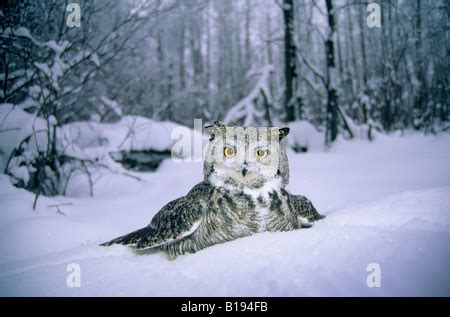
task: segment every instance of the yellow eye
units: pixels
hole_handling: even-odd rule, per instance
[[[258,150],[256,151],[256,155],[259,159],[263,159],[267,157],[269,153],[269,151],[267,150]]]
[[[231,147],[225,147],[224,150],[224,156],[228,158],[230,158],[236,155],[236,150]]]

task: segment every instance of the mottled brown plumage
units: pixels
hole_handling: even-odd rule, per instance
[[[288,129],[268,128],[257,130],[248,127],[235,129],[217,123],[206,130],[211,136],[204,167],[204,181],[194,186],[188,194],[165,205],[153,218],[150,224],[146,227],[108,242],[102,245],[120,244],[131,245],[138,249],[151,248],[164,251],[172,258],[187,253],[193,253],[207,247],[265,231],[288,231],[311,226],[311,222],[324,218],[316,210],[310,201],[304,196],[289,194],[285,188],[289,180],[289,171],[286,153],[280,140],[288,133]],[[236,160],[223,156],[223,147],[233,147]],[[250,157],[259,150],[257,160]],[[239,152],[249,154],[237,157]]]

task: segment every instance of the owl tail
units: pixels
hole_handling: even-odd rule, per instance
[[[112,240],[111,241],[100,244],[100,246],[109,246],[114,244],[131,245],[138,245],[138,243],[142,240],[147,238],[153,234],[155,230],[156,229],[154,229],[150,227],[145,227],[143,228],[135,231],[125,235],[119,237]]]

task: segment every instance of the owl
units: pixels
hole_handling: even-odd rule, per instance
[[[138,249],[164,250],[171,260],[184,253],[194,253],[204,248],[262,232],[286,231],[311,227],[312,222],[324,218],[316,210],[312,203],[305,196],[289,194],[285,188],[289,182],[289,168],[287,155],[282,141],[289,132],[289,128],[263,127],[231,127],[216,121],[212,126],[205,127],[205,131],[210,138],[204,162],[204,180],[192,188],[186,195],[168,203],[155,215],[148,226],[107,242],[101,245],[122,244],[132,246]]]

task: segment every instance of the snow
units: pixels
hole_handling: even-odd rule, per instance
[[[118,122],[111,124],[92,122],[77,122],[64,125],[57,130],[61,138],[60,142],[66,153],[92,159],[98,157],[98,153],[123,150],[127,151],[152,149],[160,151],[171,149],[177,140],[171,139],[171,133],[175,128],[184,129],[190,132],[191,130],[178,124],[167,121],[162,122],[138,116],[124,116]],[[41,149],[45,149],[47,140],[46,136],[47,126],[45,120],[23,110],[24,105],[0,104],[0,146],[1,162],[6,162],[16,145],[36,131],[37,146]],[[51,125],[57,125],[57,119],[53,115],[48,118]],[[120,111],[120,105],[115,105],[119,108],[114,111]],[[85,154],[94,154],[91,156]]]
[[[300,147],[309,150],[307,151],[316,150],[322,150],[324,147],[324,139],[323,134],[318,131],[312,124],[306,121],[298,121],[289,123],[290,132],[287,137],[287,144],[292,148],[296,148]]]
[[[90,61],[91,61],[98,67],[100,67],[100,61],[98,55],[99,54],[93,53],[92,54],[90,57]]]
[[[112,159],[112,154],[122,151],[143,150],[170,151],[178,140],[178,136],[172,140],[172,132],[177,131],[193,137],[183,148],[182,159],[192,159],[201,160],[201,152],[197,154],[193,152],[196,138],[202,140],[202,136],[188,128],[169,121],[161,122],[138,116],[124,116],[118,122],[110,124],[84,121],[67,124],[57,128],[57,146],[63,154],[79,159],[98,162],[99,167],[95,167],[90,173],[96,178],[103,174],[103,169],[107,169],[109,173],[127,173],[131,175],[123,166]],[[30,180],[23,163],[32,161],[37,152],[46,150],[48,142],[48,128],[46,120],[23,110],[24,105],[0,104],[0,169],[3,173],[8,163],[8,172],[26,184]],[[89,184],[89,178],[85,175],[75,173],[69,180],[66,195],[78,197],[90,195]],[[11,155],[18,145],[24,140],[28,140],[27,146],[22,148],[20,159]],[[57,125],[57,119],[52,114],[48,119],[49,125]]]
[[[70,43],[67,41],[62,41],[59,43],[53,40],[50,40],[43,44],[53,50],[56,54],[58,56],[60,56],[66,49],[69,45]]]
[[[47,142],[47,125],[44,119],[37,117],[22,110],[19,106],[15,106],[12,104],[0,104],[0,167],[2,171],[5,167],[6,163],[15,147],[23,140],[35,131],[37,136],[29,143],[36,148],[42,149],[46,148]]]
[[[60,56],[69,45],[70,43],[67,41],[62,41],[58,43],[54,40],[50,40],[44,43],[41,42],[35,39],[31,34],[30,30],[25,27],[20,27],[15,30],[10,29],[8,26],[2,34],[2,37],[11,37],[13,36],[25,38],[29,40],[34,44],[38,46],[46,46],[55,52],[56,55]]]
[[[33,194],[12,186],[7,176],[0,174],[0,295],[66,296],[99,295],[157,295],[252,296],[345,295],[379,296],[384,295],[450,295],[450,165],[450,135],[426,136],[418,134],[379,136],[372,142],[357,140],[349,141],[339,140],[330,149],[297,154],[289,150],[291,181],[288,189],[294,193],[306,195],[326,217],[311,228],[289,232],[263,233],[205,249],[170,261],[162,253],[136,252],[124,246],[100,247],[100,243],[148,224],[153,215],[169,201],[187,193],[190,188],[202,179],[202,164],[165,160],[154,173],[137,173],[142,182],[117,174],[101,177],[95,185],[95,196],[91,198],[42,197],[38,200],[36,212],[32,211]],[[67,267],[71,263],[78,263],[81,269],[81,288],[71,288],[66,285]],[[366,283],[369,263],[378,263],[381,269],[381,288],[369,288]],[[68,204],[59,206],[65,217],[50,205]],[[167,136],[161,136],[161,142],[168,142]]]
[[[9,170],[10,173],[18,180],[23,180],[25,185],[27,185],[29,181],[29,171],[27,167],[25,166],[18,166],[18,164],[13,164]]]
[[[172,131],[177,128],[188,129],[178,124],[167,121],[157,121],[143,117],[137,116],[124,116],[118,122],[110,124],[106,123],[90,122],[78,122],[67,124],[62,127],[62,132],[66,141],[67,145],[72,144],[83,149],[95,151],[101,149],[106,152],[123,150],[127,151],[152,149],[160,151],[170,150],[177,140],[172,140],[171,135]]]
[[[105,105],[111,109],[114,113],[120,117],[122,116],[122,109],[120,105],[115,101],[110,99],[105,96],[101,96],[100,99],[104,105]]]
[[[14,36],[26,38],[31,41],[35,44],[39,46],[43,45],[33,37],[28,29],[24,27],[20,27],[15,30],[11,30],[13,29],[9,28],[10,27],[6,28],[2,35],[2,37],[10,37]]]

